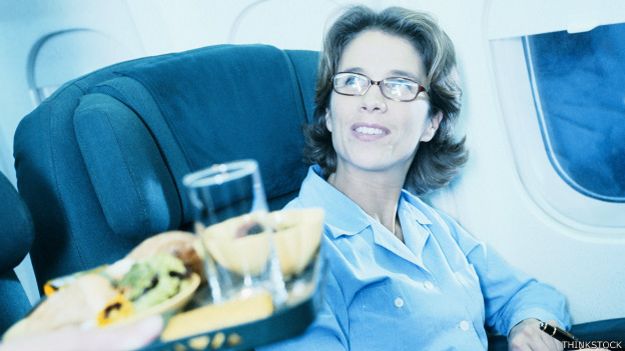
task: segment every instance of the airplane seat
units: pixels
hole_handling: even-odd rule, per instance
[[[283,51],[267,45],[219,45],[179,53],[143,58],[110,66],[66,83],[21,121],[15,134],[14,151],[18,188],[32,213],[37,237],[30,253],[37,280],[42,283],[52,278],[117,260],[150,235],[168,230],[191,228],[192,212],[182,181],[184,174],[218,163],[247,158],[256,159],[259,163],[270,208],[277,209],[296,196],[307,169],[301,154],[304,143],[301,126],[312,119],[314,90],[318,53],[310,51]]]
[[[34,238],[34,231],[29,211],[10,181],[0,172],[0,198],[3,204],[0,208],[0,246],[2,250],[0,256],[0,295],[2,299],[0,303],[0,336],[11,325],[21,318],[30,310],[31,306],[26,294],[13,269],[26,257]]]

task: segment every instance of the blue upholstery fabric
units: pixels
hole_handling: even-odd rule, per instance
[[[24,258],[30,249],[34,235],[31,218],[28,210],[16,190],[7,178],[2,174],[0,174],[0,201],[2,204],[0,207],[0,246],[1,250],[0,259],[0,272],[11,270],[17,266]]]
[[[140,82],[151,94],[158,106],[186,162],[193,171],[215,164],[243,158],[252,158],[259,162],[266,192],[272,197],[283,195],[297,189],[305,171],[300,163],[303,140],[300,130],[305,120],[305,112],[293,68],[284,52],[268,46],[216,46],[209,49],[212,54],[200,57],[193,55],[177,55],[158,62],[147,62],[119,72]],[[181,179],[184,174],[172,168],[176,179]],[[219,101],[224,103],[206,103],[209,101]],[[197,79],[205,76],[209,79]],[[185,211],[188,217],[191,211]]]
[[[79,147],[86,165],[90,178],[108,224],[117,235],[142,239],[149,234],[166,230],[174,224],[180,223],[180,209],[178,205],[177,194],[169,173],[152,138],[137,115],[126,106],[109,96],[101,94],[91,94],[83,97],[75,112],[74,126]],[[116,171],[111,171],[112,164],[120,169]]]
[[[183,175],[215,163],[247,158],[258,159],[271,208],[279,208],[296,195],[306,170],[301,153],[303,145],[302,124],[312,119],[314,88],[318,53],[306,51],[284,51],[265,45],[221,45],[179,53],[145,58],[118,64],[95,72],[68,83],[22,120],[16,132],[14,148],[19,189],[32,211],[37,235],[31,255],[38,280],[43,282],[53,277],[111,262],[121,257],[144,238],[168,229],[190,228],[192,213],[182,181]]]
[[[4,333],[8,328],[26,315],[31,308],[28,298],[21,284],[13,270],[9,270],[0,273],[0,294],[1,298],[0,305],[0,335]]]
[[[32,222],[28,210],[11,183],[4,175],[0,173],[0,200],[2,204],[0,208],[0,325],[0,335],[12,324],[25,315],[30,308],[30,304],[24,291],[13,270],[27,254],[31,246],[34,235]]]

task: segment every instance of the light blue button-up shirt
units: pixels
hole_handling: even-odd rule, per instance
[[[407,191],[402,191],[398,206],[398,214],[404,237],[404,243],[376,220],[367,214],[355,203],[323,179],[317,166],[312,166],[304,181],[298,198],[289,203],[288,207],[320,207],[326,210],[326,222],[323,248],[330,270],[323,285],[323,305],[316,320],[303,336],[270,346],[262,350],[487,350],[486,325],[506,336],[514,325],[526,318],[556,321],[569,328],[569,317],[563,296],[549,286],[538,282],[507,264],[501,256],[467,232],[449,217],[435,210]]]

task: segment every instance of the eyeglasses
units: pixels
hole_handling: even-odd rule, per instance
[[[426,91],[425,87],[410,79],[401,77],[389,77],[379,81],[375,81],[362,74],[350,72],[342,72],[335,74],[332,80],[333,84],[333,88],[336,93],[349,96],[364,96],[372,85],[378,85],[383,96],[393,101],[408,102],[416,99],[419,93]]]

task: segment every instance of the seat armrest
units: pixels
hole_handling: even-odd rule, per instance
[[[572,326],[571,333],[580,339],[589,341],[594,340],[621,341],[624,349],[625,347],[625,318],[603,320],[580,324]]]
[[[574,325],[573,325],[570,331],[574,335],[581,340],[586,341],[610,341],[621,342],[621,348],[625,348],[625,318],[603,320]],[[505,336],[497,335],[489,335],[488,340],[489,345],[488,348],[489,351],[508,351],[507,339]]]

